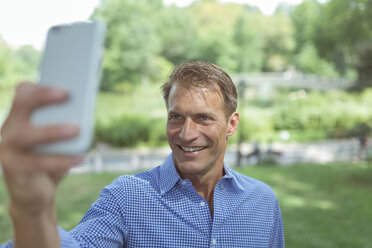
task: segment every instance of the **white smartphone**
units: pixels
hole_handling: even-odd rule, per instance
[[[31,121],[33,125],[46,125],[64,123],[77,123],[80,127],[80,135],[76,138],[65,141],[46,144],[36,147],[36,152],[54,154],[63,154],[67,155],[80,154],[85,152],[90,148],[94,126],[94,115],[96,96],[98,91],[101,71],[101,64],[103,53],[104,43],[105,25],[99,22],[81,22],[76,23],[54,26],[49,29],[40,66],[39,84],[66,90],[69,92],[69,98],[65,103],[47,106],[36,110],[31,117]]]

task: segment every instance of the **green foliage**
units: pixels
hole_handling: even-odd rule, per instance
[[[296,52],[302,51],[303,47],[307,45],[309,41],[311,41],[315,33],[315,25],[316,21],[319,17],[321,9],[321,5],[315,0],[305,0],[296,7],[290,15],[294,26],[295,30],[294,36],[296,41]]]
[[[252,141],[271,142],[279,139],[278,133],[283,130],[288,130],[291,134],[291,141],[305,142],[330,138],[343,138],[348,137],[348,131],[360,122],[365,122],[372,127],[372,114],[370,110],[372,103],[372,90],[367,90],[359,94],[352,94],[344,92],[311,92],[282,90],[264,105],[254,99],[244,103],[240,101],[238,108],[241,120],[237,134],[230,138],[230,144],[237,142],[238,137],[242,137],[244,141]],[[135,87],[127,94],[100,93],[98,100],[96,113],[97,129],[96,141],[103,141],[120,146],[137,146],[146,145],[150,146],[161,145],[166,145],[165,129],[166,111],[159,87]]]
[[[190,14],[194,17],[191,23],[195,30],[198,38],[197,49],[197,55],[192,59],[199,60],[205,60],[219,65],[227,71],[232,72],[236,72],[237,62],[234,56],[236,52],[236,48],[233,43],[233,35],[235,22],[240,13],[243,11],[243,6],[236,4],[221,4],[214,1],[203,1],[199,2],[195,2],[190,8]],[[226,18],[227,15],[230,18]]]
[[[109,124],[103,125],[99,122],[96,124],[95,139],[98,141],[109,143],[115,146],[120,147],[134,147],[139,146],[144,144],[147,146],[163,146],[167,140],[165,130],[165,122],[164,118],[146,118],[142,116],[137,115],[135,116],[122,116],[119,118],[113,119]]]
[[[349,95],[345,93],[336,92],[325,94],[312,92],[308,94],[306,98],[296,98],[293,94],[288,97],[288,99],[281,99],[280,104],[274,107],[273,112],[273,124],[275,129],[280,130],[322,130],[326,132],[332,132],[336,130],[341,129],[345,131],[360,122],[365,121],[372,120],[372,116],[368,102],[362,102],[358,99],[359,94],[353,95]]]
[[[8,112],[14,92],[15,85],[23,80],[35,80],[36,78],[38,62],[41,54],[30,46],[23,46],[16,50],[14,50],[3,41],[0,36],[0,103],[0,128]]]
[[[257,107],[251,106],[246,106],[243,113],[241,109],[237,109],[240,113],[240,121],[238,130],[237,134],[232,137],[231,141],[236,143],[237,138],[240,137],[245,141],[269,141],[274,134],[274,129],[272,119],[272,114],[270,109],[265,109]]]
[[[287,91],[283,91],[274,96],[265,106],[253,99],[245,103],[240,103],[239,109],[241,122],[240,122],[237,136],[241,137],[246,141],[252,141],[271,142],[279,139],[278,133],[283,130],[291,131],[291,141],[305,142],[330,138],[344,138],[349,136],[348,131],[359,123],[364,122],[372,126],[372,114],[370,110],[372,90],[367,90],[361,94],[351,94],[344,92],[323,92]],[[233,137],[231,142],[236,142],[238,137]]]
[[[311,42],[306,42],[308,43],[304,43],[298,54],[295,56],[294,63],[298,69],[300,69],[303,73],[308,74],[317,74],[326,76],[331,77],[337,77],[337,73],[333,67],[333,65],[327,61],[319,57],[317,50]]]
[[[322,4],[315,0],[305,0],[297,6],[280,4],[273,16],[265,16],[257,9],[246,4],[224,3],[217,1],[195,1],[189,6],[181,8],[174,5],[166,6],[159,0],[136,1],[132,0],[103,0],[90,19],[100,19],[106,22],[108,28],[105,43],[106,49],[103,64],[102,89],[106,91],[128,92],[129,85],[146,85],[159,83],[175,64],[190,60],[205,60],[219,65],[231,74],[241,72],[282,71],[294,66],[303,72],[335,77],[342,76],[354,79],[358,73],[358,85],[361,90],[372,85],[372,76],[370,72],[372,29],[371,0],[332,0]],[[35,79],[39,54],[30,47],[24,47],[14,52],[0,38],[0,79],[1,87],[11,87],[20,79]]]
[[[107,31],[105,44],[106,50],[103,64],[102,85],[102,90],[107,90],[112,89],[112,86],[118,82],[129,81],[136,83],[147,81],[155,69],[153,68],[152,59],[157,56],[161,47],[160,40],[156,33],[157,27],[157,19],[162,7],[162,2],[158,0],[132,1],[110,0],[102,1],[101,8],[97,8],[92,18],[95,19],[103,19],[107,25]]]
[[[295,41],[293,38],[294,28],[289,17],[284,15],[276,15],[271,17],[265,17],[260,20],[260,18],[257,18],[258,23],[257,28],[261,29],[266,31],[262,32],[263,38],[264,65],[263,71],[281,71],[286,70],[289,65],[289,58],[293,51],[295,47]],[[257,32],[261,32],[258,29]]]
[[[112,118],[116,118],[124,115],[128,115],[132,116],[136,115],[140,115],[148,117],[156,117],[165,116],[166,112],[164,100],[162,99],[160,89],[160,85],[151,84],[147,87],[140,86],[136,85],[131,85],[128,93],[124,94],[108,92],[101,92],[98,96],[96,108],[96,119],[103,124],[109,123]]]
[[[289,130],[291,134],[291,141],[303,142],[335,137],[340,138],[347,137],[348,130],[361,122],[372,124],[372,115],[370,111],[372,91],[368,90],[361,94],[350,94],[343,92],[309,92],[285,91],[276,96],[266,106],[254,101],[246,102],[244,108],[240,102],[239,109],[241,121],[239,125],[238,133],[229,139],[231,143],[236,142],[238,137],[242,136],[245,141],[255,140],[265,142],[275,141],[279,139],[278,133],[282,130]],[[131,94],[120,95],[104,93],[100,94],[97,106],[98,132],[97,141],[102,140],[119,146],[158,145],[166,145],[165,128],[166,110],[158,88],[154,86],[152,90],[138,88],[132,89]],[[137,141],[134,140],[137,133],[141,132]],[[121,141],[121,139],[128,139],[128,141]],[[142,129],[151,129],[145,131]]]
[[[333,0],[326,3],[322,8],[319,17],[315,22],[316,30],[312,38],[321,56],[334,63],[340,74],[344,75],[349,68],[358,69],[358,79],[356,88],[360,90],[372,86],[371,64],[364,60],[363,56],[371,51],[372,27],[372,14],[371,10],[372,0],[349,0],[339,1]],[[361,49],[362,44],[368,44],[367,46]]]
[[[197,57],[198,36],[194,27],[195,26],[190,25],[193,19],[193,18],[189,10],[185,8],[180,8],[173,6],[171,6],[162,10],[162,15],[160,15],[159,20],[160,24],[158,30],[160,38],[162,43],[160,55],[164,57],[164,59],[169,61],[174,64],[179,64],[185,61],[190,60]]]
[[[261,45],[261,41],[262,37],[256,35],[256,32],[252,28],[250,24],[254,20],[246,13],[238,18],[234,28],[234,33],[233,40],[236,47],[236,51],[235,60],[237,65],[236,70],[238,72],[250,72],[261,71],[263,64],[263,53]]]
[[[1,57],[0,66],[0,90],[5,90],[13,88],[20,80],[35,80],[36,78],[38,63],[40,57],[40,53],[30,46],[23,46],[16,50],[11,49],[0,37],[0,59]]]
[[[293,66],[303,72],[334,77],[343,76],[355,80],[355,73],[367,75],[367,80],[359,78],[358,82],[363,81],[363,85],[369,85],[367,69],[356,70],[358,65],[369,64],[361,57],[367,50],[360,48],[362,43],[370,40],[372,36],[370,25],[371,21],[369,8],[370,0],[347,1],[338,1],[334,0],[321,4],[314,0],[306,0],[296,6],[280,5],[273,16],[265,16],[256,9],[248,5],[212,1],[194,1],[189,7],[163,6],[161,0],[132,1],[104,0],[101,6],[96,9],[93,19],[102,19],[108,24],[102,90],[126,91],[124,84],[146,84],[159,81],[162,75],[174,65],[189,60],[204,60],[217,64],[230,73],[262,71],[282,71]],[[166,67],[156,66],[160,60]],[[345,13],[346,18],[338,13]]]
[[[317,28],[317,31],[322,31],[316,37],[320,42],[323,38],[324,40],[330,42],[329,45],[334,45],[334,47],[328,47],[329,49],[328,53],[331,53],[340,46],[345,46],[352,49],[357,43],[371,38],[372,32],[372,12],[370,7],[372,3],[372,0],[346,0],[342,1],[332,0],[325,4],[322,9]],[[323,25],[325,20],[327,20],[327,25]],[[343,12],[343,16],[339,14]],[[321,50],[326,53],[326,50]],[[322,47],[326,49],[327,47]]]
[[[149,146],[161,146],[166,144],[165,126],[166,116],[166,110],[164,102],[162,98],[159,85],[152,84],[147,87],[133,85],[126,94],[103,92],[99,94],[96,109],[96,125],[95,138],[96,142],[105,142],[117,146],[133,147],[142,145]]]

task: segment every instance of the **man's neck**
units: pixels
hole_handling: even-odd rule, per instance
[[[214,205],[213,201],[214,189],[219,180],[225,175],[225,172],[223,166],[222,166],[221,170],[215,171],[217,170],[211,171],[209,173],[201,175],[199,174],[184,175],[183,178],[188,178],[191,182],[193,186],[200,196],[201,195],[208,203],[210,208],[212,219],[213,217],[213,213]]]

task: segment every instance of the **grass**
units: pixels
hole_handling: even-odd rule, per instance
[[[372,166],[364,164],[335,164],[327,165],[306,164],[287,167],[246,167],[238,170],[247,175],[263,181],[271,185],[278,196],[281,206],[284,222],[286,243],[287,247],[299,247],[303,248],[310,247],[333,248],[344,247],[372,247],[372,237],[369,233],[372,229]],[[59,224],[66,229],[70,229],[76,225],[84,213],[98,196],[100,190],[120,174],[102,173],[99,174],[71,175],[64,180],[59,189],[57,199],[59,220]],[[0,243],[4,242],[11,237],[11,226],[6,210],[7,200],[3,181],[0,179]]]
[[[247,175],[251,175],[264,181],[271,185],[277,194],[280,202],[284,221],[287,247],[325,247],[330,248],[343,247],[372,247],[372,237],[369,233],[372,229],[372,170],[371,166],[362,167],[356,164],[334,164],[329,166],[319,165],[300,165],[282,168],[275,167],[261,168],[246,168],[240,171]]]

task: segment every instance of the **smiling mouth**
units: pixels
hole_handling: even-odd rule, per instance
[[[179,148],[184,151],[187,152],[197,152],[205,149],[207,147],[203,146],[205,147],[190,147],[180,146],[179,144]]]

